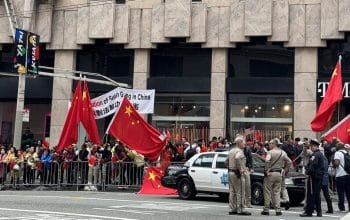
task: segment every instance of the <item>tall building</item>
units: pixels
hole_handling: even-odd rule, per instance
[[[339,54],[343,55],[344,98],[339,108],[340,119],[349,113],[349,63],[350,39],[347,33],[350,29],[350,1],[345,0],[158,0],[13,0],[20,27],[24,18],[30,21],[30,30],[41,36],[40,65],[54,67],[56,74],[63,74],[62,70],[76,70],[100,73],[120,82],[128,83],[137,89],[156,89],[155,113],[148,116],[147,120],[160,129],[168,129],[195,137],[232,136],[237,133],[257,131],[266,138],[291,134],[295,137],[315,137],[319,135],[311,131],[310,124],[324,92]],[[25,107],[30,113],[30,120],[22,125],[31,129],[37,139],[50,138],[51,144],[56,144],[63,126],[74,84],[73,80],[58,78],[39,77],[26,79]],[[17,90],[17,78],[0,75],[0,142],[12,143]],[[0,72],[12,72],[13,43],[3,2],[0,2]],[[90,84],[91,97],[95,97],[113,89],[111,86]],[[97,120],[101,136],[111,118]],[[24,2],[32,4],[32,10],[24,10]],[[333,125],[338,119],[338,114],[334,113]]]

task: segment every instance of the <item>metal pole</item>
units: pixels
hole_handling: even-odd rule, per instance
[[[16,113],[15,121],[14,134],[14,146],[18,148],[22,147],[21,146],[22,131],[23,119],[24,100],[25,88],[25,76],[23,75],[19,75],[18,82],[18,91],[17,96]]]
[[[38,74],[42,76],[56,77],[60,78],[64,78],[76,80],[80,80],[82,78],[75,76],[70,75],[72,74],[57,74],[45,72],[40,71]],[[95,79],[91,79],[87,78],[86,81],[98,84],[108,85],[113,86],[119,86],[112,82],[106,81]],[[0,74],[1,76],[1,72]]]
[[[18,90],[17,94],[16,115],[15,119],[14,138],[14,142],[13,142],[15,147],[20,148],[21,146],[22,131],[23,121],[24,96],[25,94],[25,75],[20,74],[18,80]],[[32,13],[27,14],[29,15],[23,17],[23,27],[21,27],[25,30],[29,30],[31,22],[31,19]],[[34,1],[36,0],[25,0],[24,3],[24,11],[33,11],[35,2]],[[12,37],[15,38],[15,36]]]
[[[70,76],[73,73],[88,76],[96,76],[101,77],[107,81],[113,83],[109,85],[114,85],[119,87],[130,88],[131,88],[130,85],[129,85],[125,83],[121,83],[117,82],[110,78],[101,74],[97,73],[87,72],[83,71],[71,70],[58,68],[43,66],[39,66],[40,69],[44,69],[53,70],[56,72],[54,73],[61,73],[59,74],[69,73]]]

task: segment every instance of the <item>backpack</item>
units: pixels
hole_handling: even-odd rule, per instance
[[[344,157],[344,166],[343,166],[340,164],[346,172],[346,173],[350,174],[350,157],[349,153],[345,153],[341,151],[343,153]]]

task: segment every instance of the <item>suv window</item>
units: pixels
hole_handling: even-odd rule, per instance
[[[216,161],[216,168],[227,168],[225,164],[225,161],[227,157],[227,155],[223,154],[219,154]]]
[[[214,158],[214,154],[202,154],[204,155],[200,155],[194,162],[192,166],[197,167],[205,167],[210,168],[212,167],[212,163]]]

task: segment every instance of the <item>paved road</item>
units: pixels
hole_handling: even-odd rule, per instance
[[[227,203],[220,200],[213,196],[198,196],[197,200],[189,201],[180,200],[175,196],[143,196],[132,193],[121,192],[117,193],[91,192],[25,191],[2,191],[0,194],[0,220],[12,220],[16,219],[37,220],[45,219],[54,220],[104,220],[108,219],[125,220],[156,220],[205,219],[255,219],[266,219],[266,217],[260,215],[261,207],[255,207],[249,210],[254,214],[248,217],[229,216]],[[288,211],[283,211],[283,216],[275,216],[273,211],[269,217],[269,220],[296,220],[303,219],[297,216],[302,210],[302,206],[297,207],[293,207]],[[313,217],[312,220],[334,220],[343,218],[347,213],[336,212],[332,215],[326,215],[322,218]],[[350,219],[350,215],[348,215],[344,220]]]

